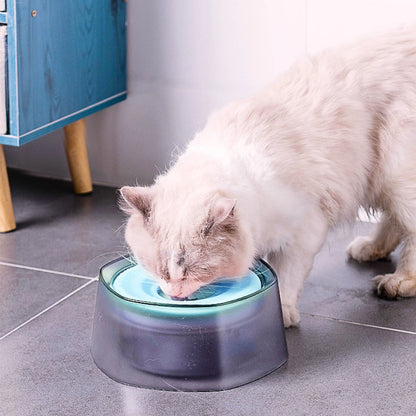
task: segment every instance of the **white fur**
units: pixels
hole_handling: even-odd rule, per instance
[[[270,86],[253,97],[233,103],[212,115],[203,131],[199,132],[170,170],[156,180],[152,202],[153,218],[158,225],[158,246],[177,253],[179,243],[190,245],[196,229],[207,215],[207,208],[221,196],[236,201],[234,220],[239,228],[239,251],[235,250],[230,261],[235,265],[239,261],[246,269],[255,255],[266,256],[278,273],[285,321],[285,326],[298,325],[299,319],[296,304],[305,279],[311,269],[314,257],[323,244],[328,229],[343,221],[353,221],[360,207],[385,211],[384,219],[374,234],[366,240],[358,239],[348,249],[349,255],[359,260],[373,260],[386,255],[402,240],[406,244],[396,274],[376,278],[379,293],[391,297],[416,295],[416,28],[365,41],[337,51],[329,51],[299,63]],[[126,238],[136,255],[140,256],[141,239],[136,239],[128,224]],[[137,215],[132,215],[131,223],[137,220]],[[394,232],[389,229],[389,224],[394,224]],[[193,282],[193,291],[199,285]]]

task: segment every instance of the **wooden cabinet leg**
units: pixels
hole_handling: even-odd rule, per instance
[[[5,159],[4,154],[3,146],[0,144],[0,232],[6,232],[14,230],[16,227],[14,216],[12,203],[9,183]]]
[[[64,127],[65,137],[65,146],[66,154],[75,193],[79,194],[83,194],[92,192],[92,186],[86,143],[86,124],[85,119],[81,119]]]

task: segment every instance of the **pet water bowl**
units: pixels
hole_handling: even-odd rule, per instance
[[[263,260],[257,260],[247,276],[239,279],[222,279],[203,287],[185,300],[172,299],[163,293],[156,282],[142,266],[127,258],[120,258],[102,267],[100,273],[95,313],[91,352],[96,365],[107,375],[118,382],[141,387],[168,390],[195,391],[208,391],[229,389],[251,382],[275,370],[287,361],[287,350],[277,280],[273,271]]]

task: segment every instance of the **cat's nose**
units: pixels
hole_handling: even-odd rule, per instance
[[[183,297],[183,289],[182,285],[178,285],[174,283],[170,282],[163,281],[161,282],[160,283],[160,287],[165,294],[171,297]]]

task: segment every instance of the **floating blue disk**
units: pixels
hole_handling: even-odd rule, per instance
[[[177,299],[173,299],[163,293],[155,280],[147,270],[141,264],[136,264],[115,276],[111,283],[112,288],[123,297],[137,301],[152,302],[160,304],[173,305],[183,305],[187,304],[196,305],[210,305],[219,304],[236,300],[236,299],[250,295],[262,288],[262,280],[252,271],[242,278],[234,279],[229,279],[223,278],[211,284],[202,287],[190,296],[183,300]]]

